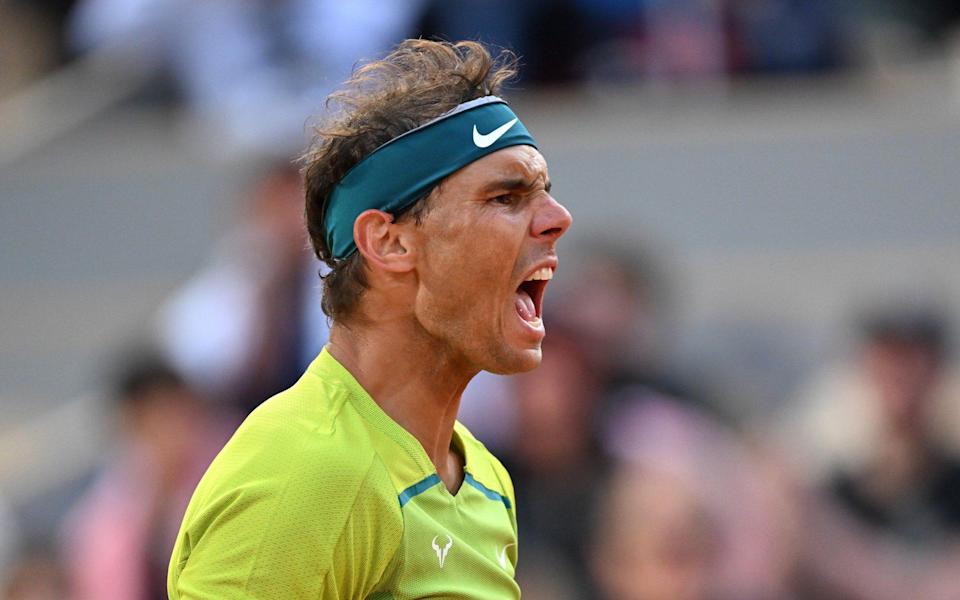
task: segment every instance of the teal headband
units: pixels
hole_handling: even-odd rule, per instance
[[[394,214],[415,202],[447,176],[486,155],[506,147],[518,145],[536,146],[535,141],[507,104],[496,96],[487,96],[460,105],[448,112],[383,144],[353,167],[336,185],[331,193],[325,215],[326,241],[334,257],[340,259],[348,257],[356,250],[353,234],[354,222],[359,215],[369,209],[377,209]]]

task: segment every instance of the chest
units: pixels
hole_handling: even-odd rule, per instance
[[[489,598],[519,599],[520,592],[514,578],[517,555],[517,542],[513,509],[508,500],[484,489],[483,485],[467,480],[455,496],[450,495],[440,483],[410,498],[401,508],[404,524],[402,540],[391,569],[379,594],[370,599],[411,600],[429,598],[476,600]]]

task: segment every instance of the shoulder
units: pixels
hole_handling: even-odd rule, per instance
[[[201,487],[213,484],[247,486],[252,480],[265,487],[303,487],[320,486],[345,492],[362,480],[377,456],[360,419],[350,408],[346,393],[339,389],[336,381],[325,381],[308,372],[292,387],[266,401],[247,417],[211,465]]]
[[[394,489],[371,440],[373,434],[351,407],[346,392],[336,380],[327,379],[308,372],[292,387],[267,401],[250,414],[211,465],[196,494],[208,503],[215,503],[215,495],[244,493],[263,497],[271,505],[270,512],[303,511],[308,514],[323,510],[331,517],[330,510],[352,505],[362,485],[386,499],[395,499]],[[296,506],[301,500],[308,506]]]
[[[178,541],[172,569],[195,565],[193,580],[218,572],[222,567],[242,571],[245,585],[254,586],[259,579],[282,576],[307,582],[359,556],[372,561],[371,568],[390,559],[402,535],[402,518],[390,476],[374,449],[361,418],[352,411],[343,391],[338,389],[336,381],[326,381],[308,372],[295,386],[267,401],[251,414],[212,463],[190,503]]]

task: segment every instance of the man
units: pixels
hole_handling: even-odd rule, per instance
[[[383,60],[361,67],[334,98],[343,108],[324,122],[306,159],[307,226],[316,254],[332,268],[324,281],[323,309],[332,320],[330,343],[293,387],[268,401],[251,414],[211,466],[190,503],[172,557],[168,584],[171,599],[319,598],[324,599],[519,598],[513,575],[518,556],[512,483],[503,467],[456,419],[461,392],[476,372],[515,373],[538,366],[545,332],[540,313],[545,288],[557,265],[556,242],[572,222],[569,213],[551,197],[547,166],[528,132],[507,105],[494,94],[515,72],[509,63],[494,59],[476,42],[452,44],[409,39]]]

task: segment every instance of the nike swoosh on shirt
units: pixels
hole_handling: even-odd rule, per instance
[[[486,148],[492,145],[510,129],[513,125],[517,123],[518,118],[515,118],[486,134],[482,134],[477,130],[476,123],[473,128],[473,143],[479,148]]]

